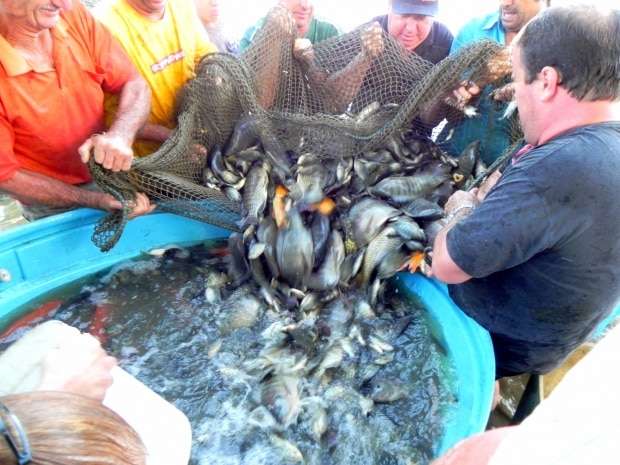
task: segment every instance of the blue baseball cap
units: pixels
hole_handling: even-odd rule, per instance
[[[412,14],[428,16],[436,16],[438,13],[438,0],[392,0],[392,9],[393,13],[401,15],[410,15]]]

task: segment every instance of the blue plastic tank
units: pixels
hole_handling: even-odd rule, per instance
[[[91,241],[93,230],[102,213],[94,210],[81,209],[41,220],[0,234],[0,270],[4,270],[8,282],[0,282],[0,331],[20,316],[24,305],[50,291],[153,249],[170,244],[189,245],[207,240],[227,237],[230,232],[207,224],[167,213],[156,213],[130,221],[119,243],[108,253],[101,253]],[[431,324],[439,341],[455,366],[454,395],[456,402],[453,409],[446,417],[444,435],[438,443],[437,456],[462,439],[484,430],[488,418],[493,394],[495,367],[491,341],[488,332],[460,311],[447,295],[445,287],[418,274],[402,274],[394,279],[401,292],[414,292],[428,310]]]

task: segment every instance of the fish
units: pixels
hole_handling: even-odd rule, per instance
[[[407,265],[409,261],[409,253],[400,248],[388,252],[377,268],[377,279],[387,279],[393,276]]]
[[[365,249],[364,251],[363,249],[346,255],[341,268],[341,284],[347,285],[351,279],[353,279],[358,273],[363,263]]]
[[[445,227],[447,223],[444,218],[437,220],[432,222],[425,225],[423,229],[425,233],[427,239],[427,243],[431,246],[433,245],[438,233]]]
[[[258,227],[256,235],[258,240],[264,247],[263,255],[267,264],[270,274],[274,278],[278,278],[279,274],[279,270],[275,254],[277,234],[278,234],[276,223],[271,217],[264,217]]]
[[[325,196],[323,190],[327,184],[326,179],[328,174],[321,164],[301,165],[297,171],[296,183],[291,187],[291,197],[305,205],[316,203],[322,200]]]
[[[400,248],[405,241],[399,236],[393,227],[387,226],[369,243],[364,255],[364,259],[359,277],[359,285],[364,286],[368,284],[373,277],[374,272],[377,267],[384,259],[390,251]]]
[[[374,402],[381,403],[391,403],[408,397],[408,393],[409,389],[405,383],[397,379],[389,378],[375,378],[370,381],[370,397]]]
[[[286,218],[286,199],[288,195],[288,189],[282,185],[276,186],[273,200],[272,205],[272,214],[276,224],[279,229],[285,226],[287,221]]]
[[[261,392],[260,396],[261,402],[272,414],[277,421],[286,429],[292,424],[295,423],[300,412],[301,404],[299,389],[300,380],[297,376],[276,375],[261,385]]]
[[[473,173],[480,153],[480,140],[475,140],[466,147],[458,158],[458,167],[454,172],[452,176],[456,188],[458,189],[462,188]]]
[[[304,225],[302,219],[298,211],[294,208],[290,208],[288,212],[288,225],[278,231],[276,243],[276,257],[281,276],[294,288],[304,288],[306,284],[314,264],[314,247],[310,231]]]
[[[327,430],[328,424],[328,418],[325,403],[321,398],[317,397],[307,398],[302,401],[305,405],[308,412],[309,419],[308,422],[310,425],[310,430],[315,441],[319,442]]]
[[[257,118],[251,115],[247,115],[238,120],[223,152],[226,157],[232,154],[236,154],[255,145],[259,142],[257,131]]]
[[[238,233],[232,233],[228,239],[228,248],[230,253],[226,256],[228,275],[232,278],[234,286],[239,286],[249,279],[251,274],[250,267],[246,257],[245,245],[243,241],[243,236]]]
[[[332,231],[327,244],[327,254],[325,259],[316,273],[309,275],[307,288],[311,289],[324,291],[336,287],[340,281],[341,271],[341,267],[345,257],[345,252],[344,245],[341,234],[337,231]]]
[[[224,182],[231,185],[239,182],[241,178],[237,175],[227,170],[225,165],[224,160],[221,149],[217,144],[212,149],[207,158],[211,172],[218,178]]]
[[[400,176],[390,177],[385,179],[369,189],[370,194],[380,197],[400,205],[406,204],[416,199],[426,196],[446,180],[446,176],[436,175],[415,175],[411,176]]]
[[[304,457],[299,448],[289,441],[285,439],[279,437],[275,435],[271,435],[269,439],[273,447],[279,451],[281,455],[282,462],[278,461],[277,463],[304,462]]]
[[[358,247],[362,247],[368,244],[381,230],[386,223],[391,219],[400,216],[401,212],[397,209],[384,202],[370,198],[364,198],[353,206],[350,211],[348,217],[349,224],[351,225],[353,239]]]
[[[433,221],[444,217],[444,210],[436,203],[423,198],[418,198],[407,204],[400,209],[404,214],[416,220]]]
[[[246,227],[249,225],[257,225],[261,219],[267,203],[267,199],[269,179],[268,175],[270,166],[266,163],[259,163],[252,166],[248,174],[246,184],[243,191],[243,204],[246,215],[242,227]]]
[[[380,102],[374,101],[359,111],[356,117],[356,121],[358,124],[363,123],[367,119],[377,112],[381,107]]]
[[[328,348],[325,352],[324,356],[312,376],[317,379],[321,379],[323,376],[326,370],[339,367],[343,361],[345,353],[341,345],[339,344],[335,344]]]
[[[242,287],[237,289],[233,295],[228,299],[223,307],[220,320],[218,322],[218,324],[221,334],[226,335],[238,329],[252,327],[258,320],[262,312],[263,308],[261,304],[253,295],[250,289],[246,287]]]
[[[410,241],[412,240],[421,242],[425,241],[426,237],[423,230],[415,221],[408,217],[402,216],[392,219],[389,223],[390,227],[393,228],[396,233],[397,234],[406,241]]]
[[[318,212],[314,214],[310,229],[314,246],[315,266],[323,263],[327,249],[327,245],[330,238],[331,224],[329,217]]]

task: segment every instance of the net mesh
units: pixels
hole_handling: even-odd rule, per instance
[[[287,185],[296,169],[298,155],[309,155],[337,169],[339,162],[388,147],[395,134],[406,134],[430,141],[431,129],[444,118],[455,121],[465,116],[447,96],[463,81],[472,81],[483,87],[497,88],[503,84],[510,71],[505,49],[490,40],[475,43],[434,65],[405,50],[387,34],[380,35],[380,47],[369,50],[368,43],[372,26],[365,25],[349,33],[317,44],[309,51],[295,52],[295,24],[289,13],[284,8],[273,8],[249,48],[239,57],[227,54],[212,54],[203,59],[193,80],[186,85],[179,96],[176,132],[154,154],[135,160],[129,172],[112,173],[92,162],[90,166],[96,184],[122,202],[125,208],[102,219],[93,236],[93,242],[103,250],[109,250],[119,238],[126,223],[130,204],[136,192],[144,192],[157,203],[159,209],[184,215],[233,230],[239,230],[242,211],[241,194],[248,171],[258,156],[255,149],[272,165],[272,175],[278,183]],[[512,142],[520,136],[518,125],[508,118],[509,138]],[[450,143],[440,137],[433,146],[437,151],[448,150]]]

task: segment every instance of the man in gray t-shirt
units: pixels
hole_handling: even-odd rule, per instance
[[[592,7],[553,7],[528,24],[517,38],[513,53],[513,76],[519,113],[527,145],[516,153],[511,164],[486,196],[481,192],[458,192],[445,204],[450,222],[438,235],[434,245],[433,274],[450,285],[450,295],[465,312],[490,331],[494,344],[498,377],[524,373],[546,373],[561,363],[570,352],[583,342],[620,300],[620,203],[616,201],[620,180],[620,124],[613,105],[620,97],[620,74],[617,69],[620,53],[617,34],[620,29],[620,11],[602,12]]]

